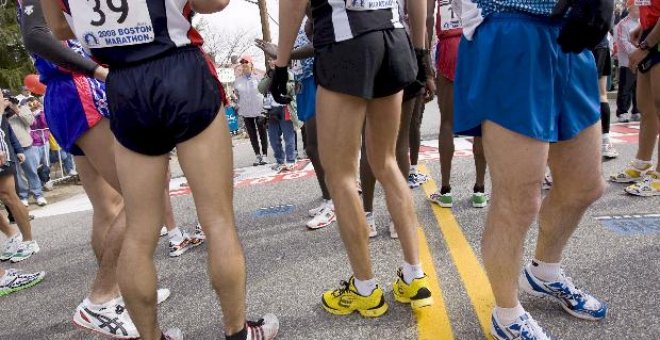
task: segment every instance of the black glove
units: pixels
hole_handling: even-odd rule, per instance
[[[417,67],[418,68],[416,78],[414,82],[410,84],[407,90],[409,93],[413,93],[418,94],[425,87],[428,79],[429,69],[429,60],[428,62],[429,55],[428,50],[424,49],[417,49],[416,47],[415,52]]]
[[[292,100],[291,96],[288,96],[287,86],[288,80],[288,71],[287,67],[275,67],[272,77],[272,79],[270,87],[270,91],[275,101],[280,104],[289,104]]]
[[[612,22],[614,6],[613,0],[559,0],[553,12],[552,17],[556,19],[563,19],[565,22],[561,30],[557,41],[565,53],[580,53],[585,49],[590,49],[596,46],[605,36],[612,26]]]

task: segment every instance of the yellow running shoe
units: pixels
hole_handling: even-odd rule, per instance
[[[644,162],[640,168],[638,164],[636,167],[636,161],[632,161],[624,170],[617,174],[610,176],[610,181],[620,183],[633,183],[643,180],[648,171],[652,171],[653,164],[650,162]]]
[[[649,171],[645,178],[641,181],[626,188],[625,190],[628,194],[640,196],[645,197],[660,196],[660,172]]]
[[[397,272],[397,279],[393,285],[393,293],[396,301],[403,303],[410,304],[412,309],[414,310],[432,305],[433,301],[429,287],[428,278],[425,274],[423,278],[414,279],[410,285],[405,283],[403,277],[403,273],[400,267]]]
[[[351,276],[348,282],[344,281],[341,282],[342,287],[338,289],[325,292],[322,297],[323,308],[330,313],[336,315],[348,315],[356,311],[365,317],[379,317],[386,313],[388,306],[384,298],[384,294],[382,290],[378,285],[369,296],[363,296],[359,294],[354,284],[354,277]]]

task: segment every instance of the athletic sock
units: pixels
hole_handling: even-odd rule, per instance
[[[375,214],[372,212],[365,212],[365,217],[368,225],[374,225],[375,223]]]
[[[544,281],[553,282],[559,280],[561,273],[561,268],[560,263],[546,263],[536,259],[532,260],[531,273],[536,277]]]
[[[244,326],[244,328],[240,331],[239,332],[232,335],[227,335],[225,336],[226,340],[247,340],[248,333],[247,329],[248,328]]]
[[[88,298],[83,301],[83,304],[88,308],[94,310],[99,310],[104,308],[113,307],[116,303],[116,299],[113,299],[109,301],[102,304],[96,304],[92,303]]]
[[[600,103],[601,120],[602,132],[604,134],[609,134],[610,130],[610,125],[611,113],[609,103]]]
[[[417,166],[418,165],[411,165],[410,168],[410,174],[416,174],[418,173]]]
[[[441,195],[445,195],[446,194],[451,193],[451,186],[442,186],[440,191]]]
[[[524,309],[519,302],[515,307],[511,308],[504,308],[496,306],[495,308],[495,312],[498,319],[501,323],[507,326],[513,323],[521,316],[525,314]]]
[[[610,144],[610,138],[609,133],[606,133],[602,134],[602,144]]]
[[[372,294],[376,287],[377,286],[375,278],[363,281],[356,278],[354,278],[354,284],[359,294],[363,296],[368,296]]]
[[[632,161],[632,166],[635,168],[639,170],[646,170],[650,168],[653,164],[653,162],[651,161],[647,161],[636,159]]]
[[[175,228],[169,231],[168,232],[169,240],[171,243],[178,244],[182,242],[184,238],[181,230],[179,227],[175,227]]]
[[[421,264],[412,265],[404,261],[402,268],[403,270],[403,279],[406,284],[411,284],[414,279],[424,278],[424,273]]]

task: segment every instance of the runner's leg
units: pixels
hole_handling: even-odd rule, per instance
[[[510,131],[487,120],[482,126],[485,156],[491,168],[492,198],[482,242],[482,252],[484,263],[498,307],[511,308],[518,306],[518,277],[520,272],[523,252],[523,242],[528,229],[538,215],[541,204],[541,193],[539,189],[544,175],[548,152],[548,144]]]
[[[655,74],[660,74],[659,67],[656,66],[647,73],[643,73],[639,72],[637,76],[637,98],[638,104],[641,114],[638,148],[636,159],[644,161],[652,161],[658,136],[660,129],[660,111],[656,110],[653,94],[653,86],[651,76]],[[656,96],[660,96],[660,89],[659,92]]]
[[[167,175],[168,155],[147,156],[129,150],[117,142],[115,148],[117,164],[117,173],[121,184],[126,213],[126,236],[123,242],[117,268],[122,274],[117,278],[130,315],[142,339],[148,340],[159,339],[161,335],[156,313],[156,297],[157,279],[153,257],[159,236],[158,229],[161,225],[164,213],[164,196],[163,183]],[[204,165],[198,162],[198,166]]]
[[[414,107],[410,125],[409,141],[410,153],[410,165],[413,166],[419,165],[418,164],[419,151],[421,143],[421,125],[425,108],[425,101],[423,96],[416,97],[415,107]]]
[[[319,150],[322,163],[326,171],[326,182],[334,201],[340,234],[346,249],[348,257],[356,279],[365,281],[373,278],[368,245],[368,230],[365,218],[358,194],[355,188],[355,175],[357,171],[357,157],[361,141],[360,137],[365,118],[367,106],[367,100],[331,91],[319,86],[317,94],[317,124],[321,127],[318,131]]]
[[[438,101],[440,112],[440,129],[438,143],[440,157],[441,183],[441,193],[447,193],[451,191],[450,186],[452,162],[455,149],[454,143],[453,120],[453,82],[439,74],[437,81],[438,95]]]
[[[418,104],[420,97],[418,96],[406,101],[402,103],[399,127],[396,145],[396,160],[401,173],[406,180],[410,172],[411,160],[409,153],[411,149],[411,131],[414,127],[412,122],[415,110],[419,108]]]
[[[92,237],[91,244],[99,266],[90,290],[89,299],[94,304],[102,304],[120,295],[119,288],[117,284],[117,262],[125,229],[125,216],[123,206],[123,200],[120,194],[109,185],[86,157],[76,156],[77,167],[83,187],[93,207]]]
[[[314,168],[317,180],[321,190],[323,199],[330,200],[331,198],[325,179],[325,172],[322,166],[318,150],[318,143],[316,117],[313,117],[305,123],[307,143],[305,150],[306,154],[310,159]]]
[[[539,219],[539,232],[535,258],[545,263],[560,263],[562,251],[578,225],[586,209],[603,194],[604,188],[600,163],[599,140],[600,133],[597,123],[581,132],[578,136],[571,140],[551,144],[549,151],[549,164],[553,178],[553,186],[544,200],[541,207]]]
[[[199,135],[177,146],[179,160],[192,191],[199,220],[207,237],[208,265],[209,277],[218,297],[222,311],[225,333],[231,335],[241,331],[245,324],[245,292],[246,279],[245,258],[235,225],[233,206],[233,165],[231,141],[224,115],[218,114],[213,123]]]
[[[16,192],[15,179],[13,175],[8,174],[0,177],[0,199],[11,212],[22,235],[23,242],[31,241],[33,240],[32,229],[29,219],[27,208],[22,204]]]
[[[476,172],[475,189],[485,189],[485,177],[487,168],[487,164],[486,159],[484,154],[483,139],[480,137],[475,137],[473,141],[473,152],[475,164]]]
[[[396,140],[401,120],[401,100],[402,92],[392,96],[371,100],[368,105],[365,133],[367,142],[366,144],[368,161],[376,178],[382,185],[385,193],[388,209],[391,215],[403,249],[404,260],[408,263],[414,265],[419,264],[419,258],[416,228],[418,224],[412,201],[412,196],[406,181],[397,165],[395,156]]]

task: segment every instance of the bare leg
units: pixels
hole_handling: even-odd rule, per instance
[[[233,165],[231,141],[223,108],[213,123],[201,134],[190,140],[177,146],[180,161],[193,193],[199,220],[206,234],[208,247],[208,269],[211,282],[220,302],[225,333],[230,335],[241,331],[245,324],[245,315],[246,275],[244,255],[235,225],[233,206]]]
[[[156,271],[153,259],[154,251],[158,241],[158,229],[163,220],[164,212],[163,183],[166,177],[168,159],[168,155],[154,156],[142,155],[129,150],[117,143],[115,147],[118,175],[121,185],[125,203],[126,217],[126,236],[123,242],[117,268],[123,274],[117,278],[130,315],[142,339],[148,340],[159,339],[161,334],[158,324],[156,312],[156,290],[157,284]]]
[[[439,148],[441,171],[441,184],[443,188],[450,188],[452,162],[455,150],[453,128],[453,82],[442,76],[438,76],[437,82],[438,92],[438,101],[441,117],[439,137]]]
[[[373,205],[375,192],[376,180],[369,163],[367,158],[366,143],[363,129],[362,136],[362,141],[361,154],[359,167],[361,190],[362,188],[362,200],[365,213],[366,212],[373,212]]]
[[[475,187],[481,188],[485,188],[485,177],[487,168],[487,164],[486,159],[484,154],[483,141],[481,137],[475,137],[473,143],[473,150],[476,172],[476,176]]]
[[[402,246],[405,261],[410,264],[419,264],[419,258],[416,228],[418,224],[412,201],[412,195],[396,161],[395,150],[401,115],[400,105],[402,92],[392,96],[371,100],[368,105],[367,110],[366,136],[367,142],[367,156],[375,176],[382,185],[385,192],[388,209],[392,218]]]
[[[543,201],[540,213],[540,227],[536,251],[536,259],[549,263],[559,263],[563,249],[577,227],[584,213],[589,206],[602,195],[604,188],[601,169],[600,140],[600,131],[597,123],[582,132],[575,138],[569,141],[561,142],[551,145],[549,153],[549,163],[553,179],[553,185],[549,193]]]
[[[4,216],[0,216],[0,232],[2,232],[8,239],[14,236],[19,233],[19,230],[9,224],[7,220]]]
[[[15,219],[18,228],[22,235],[23,241],[32,241],[32,228],[29,220],[27,208],[21,203],[15,189],[15,180],[13,175],[6,175],[4,176],[0,176],[0,199],[11,212]]]
[[[654,67],[651,71],[645,74],[638,71],[637,80],[637,95],[638,107],[641,113],[641,117],[638,148],[636,158],[645,161],[652,161],[654,151],[660,128],[660,110],[656,110],[653,96],[651,75],[656,74],[660,74],[658,67]]]
[[[334,201],[339,230],[349,258],[355,277],[359,280],[371,280],[373,275],[368,245],[368,229],[358,193],[355,189],[355,175],[357,171],[357,156],[361,142],[361,133],[367,109],[367,101],[363,99],[330,91],[319,85],[317,93],[317,103],[324,103],[317,106],[317,115],[319,150],[322,163],[326,171],[326,182]],[[393,154],[394,138],[391,142]]]
[[[410,132],[413,114],[417,103],[420,98],[416,97],[402,103],[400,121],[396,144],[396,160],[400,171],[404,178],[407,179],[409,173],[411,164],[409,156],[410,138]]]
[[[482,252],[484,263],[498,307],[512,308],[518,305],[518,277],[521,267],[524,238],[531,224],[538,215],[541,204],[541,194],[539,189],[543,178],[548,156],[548,143],[541,142],[513,132],[486,120],[482,126],[485,154],[491,169],[492,185],[492,198],[482,242]]]
[[[93,304],[102,304],[120,295],[117,283],[116,273],[117,257],[119,256],[120,246],[125,229],[125,217],[122,196],[106,182],[90,163],[86,157],[76,156],[76,165],[84,188],[92,204],[93,210],[92,246],[99,266],[88,297]],[[113,245],[113,241],[119,243],[119,245]]]

